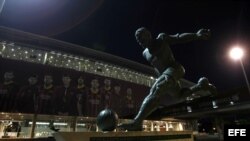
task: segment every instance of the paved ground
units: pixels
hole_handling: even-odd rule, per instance
[[[220,141],[220,139],[218,135],[195,135],[194,137],[194,141]]]

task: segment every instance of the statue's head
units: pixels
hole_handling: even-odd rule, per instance
[[[135,33],[135,36],[138,43],[144,48],[148,48],[150,45],[152,38],[151,33],[144,27],[140,27],[142,28],[137,29]]]

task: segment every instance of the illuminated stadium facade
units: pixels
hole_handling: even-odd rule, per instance
[[[1,41],[0,52],[1,56],[8,59],[19,60],[35,63],[49,65],[57,67],[61,67],[90,73],[103,76],[110,77],[143,85],[151,87],[155,80],[155,74],[153,68],[139,63],[116,56],[77,45],[41,36],[8,28],[2,27],[0,29],[0,37]],[[182,85],[187,86],[194,84],[182,79]]]
[[[27,78],[34,73],[39,76],[39,79],[47,73],[52,75],[55,79],[54,83],[61,86],[61,77],[64,73],[71,75],[74,82],[80,75],[84,76],[86,83],[90,84],[93,78],[102,81],[107,78],[112,80],[112,86],[119,84],[122,88],[121,100],[113,99],[117,103],[113,106],[121,109],[114,109],[118,114],[121,121],[128,121],[133,118],[138,110],[143,99],[148,93],[156,78],[153,68],[145,65],[116,56],[77,45],[25,32],[0,26],[0,72],[1,78],[0,87],[3,82],[3,76],[6,71],[13,71],[15,75],[15,79],[18,83],[23,85],[27,83]],[[210,117],[218,119],[224,119],[220,115],[224,112],[229,113],[225,117],[226,119],[232,116],[235,110],[241,119],[242,114],[247,112],[239,112],[245,109],[249,109],[249,105],[243,103],[250,98],[245,96],[247,92],[241,92],[237,90],[231,94],[220,95],[213,97],[206,95],[206,92],[197,93],[197,99],[173,104],[165,106],[164,103],[171,103],[171,99],[162,99],[163,103],[159,108],[148,117],[148,119],[143,121],[143,127],[144,131],[183,131],[190,130],[203,132],[203,128],[197,119]],[[53,131],[48,128],[52,120],[54,126],[64,132],[81,132],[98,131],[96,124],[95,118],[97,114],[104,107],[94,108],[94,113],[92,105],[83,110],[90,111],[82,114],[84,115],[75,115],[45,114],[37,114],[31,113],[6,111],[2,110],[0,114],[0,136],[4,136],[4,127],[12,122],[17,122],[21,123],[22,129],[19,138],[42,137],[52,136]],[[132,88],[134,99],[134,110],[130,111],[124,107],[123,101],[126,96],[126,88]],[[181,83],[182,87],[189,87],[195,84],[182,78]],[[220,132],[218,125],[212,128],[212,132]],[[0,88],[0,93],[4,91]],[[0,98],[0,104],[2,104],[1,97]]]
[[[123,101],[126,97],[124,88],[132,89],[134,97],[134,110],[132,111],[122,108],[116,111],[120,118],[132,118],[138,110],[143,98],[147,95],[150,88],[153,84],[156,78],[154,71],[154,69],[148,66],[135,62],[116,56],[77,45],[25,32],[0,26],[0,56],[1,69],[0,73],[2,77],[6,71],[12,70],[18,78],[19,84],[25,84],[29,75],[36,73],[39,77],[43,76],[47,73],[54,75],[57,80],[65,73],[69,74],[75,78],[82,74],[86,79],[88,84],[93,79],[105,80],[107,78],[112,80],[112,85],[118,84],[122,86],[122,92],[124,92],[121,99]],[[93,113],[93,107],[87,107],[87,111],[90,110],[90,113],[85,113],[82,115],[67,115],[69,116],[54,114],[40,114],[34,119],[34,113],[24,113],[22,112],[14,113],[10,111],[1,111],[0,119],[4,124],[4,121],[12,121],[27,122],[25,127],[22,128],[24,132],[22,137],[44,137],[51,136],[51,132],[44,128],[40,128],[39,126],[48,126],[53,118],[55,122],[54,125],[60,127],[61,131],[96,131],[95,122],[95,116],[103,107],[94,109],[96,113]],[[144,121],[144,130],[151,131],[180,131],[189,129],[193,125],[185,121],[170,119],[165,119],[165,121],[157,121],[162,119],[158,119],[154,121]],[[194,84],[186,80],[182,80],[180,84],[184,87],[188,87]],[[119,102],[114,107],[121,107],[125,105]],[[69,128],[71,122],[76,123],[75,126]],[[32,126],[32,121],[36,123],[37,126]],[[31,135],[29,130],[34,130]],[[62,83],[54,82],[58,85]]]
[[[16,32],[19,33],[21,37],[26,37],[23,39],[13,39],[15,40],[7,39],[2,39],[0,48],[2,57],[7,59],[20,60],[34,63],[43,64],[77,70],[103,76],[110,77],[139,84],[149,86],[151,86],[154,81],[153,70],[147,66],[122,58],[90,49],[64,42],[47,38],[42,38],[38,36],[23,32]],[[1,32],[2,35],[11,35],[8,30],[6,32],[2,31]],[[27,41],[32,43],[26,43]]]

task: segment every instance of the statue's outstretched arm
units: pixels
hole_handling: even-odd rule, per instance
[[[209,39],[209,38],[211,34],[210,30],[208,29],[201,29],[196,33],[185,33],[172,35],[166,36],[166,38],[170,44],[186,43],[191,41],[198,40],[205,40]]]

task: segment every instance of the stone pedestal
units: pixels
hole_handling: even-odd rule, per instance
[[[131,131],[127,132],[59,132],[54,134],[54,138],[58,141],[193,141],[193,136],[192,131],[178,131],[158,132],[153,132],[135,131]]]

